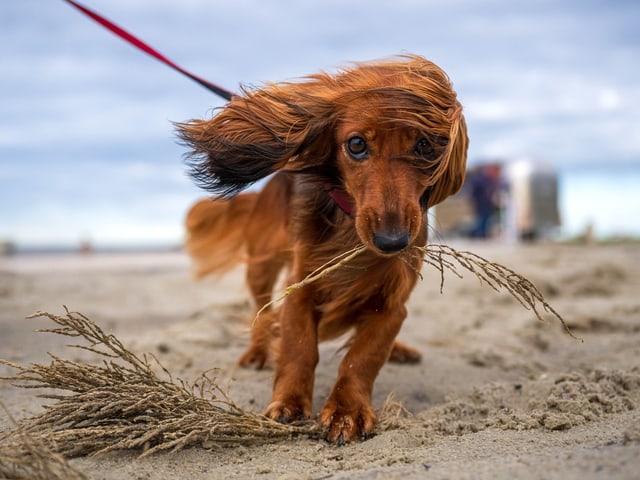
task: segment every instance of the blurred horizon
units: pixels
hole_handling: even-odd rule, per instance
[[[591,225],[597,237],[640,237],[640,30],[640,4],[631,1],[525,0],[521,2],[458,0],[419,2],[414,0],[337,2],[333,0],[303,2],[243,0],[239,2],[90,0],[80,2],[135,34],[187,70],[231,90],[272,81],[290,80],[321,70],[333,71],[344,64],[412,52],[433,60],[448,73],[464,107],[470,134],[469,165],[496,160],[509,162],[528,157],[548,164],[558,171],[563,238],[579,235]],[[205,194],[188,179],[183,162],[184,148],[177,144],[172,122],[205,117],[225,103],[206,90],[112,35],[62,1],[24,0],[0,4],[0,158],[0,242],[11,242],[22,248],[72,247],[87,242],[98,248],[181,244],[182,222],[189,206]]]
[[[629,218],[639,211],[637,203],[633,203],[638,194],[637,190],[640,185],[640,168],[624,165],[618,165],[613,167],[593,166],[574,166],[558,172],[558,206],[562,224],[550,238],[560,241],[570,241],[584,236],[587,231],[597,240],[640,240],[640,227],[636,218]],[[171,250],[181,248],[184,234],[182,221],[186,213],[186,207],[183,216],[169,228],[157,235],[158,227],[106,224],[104,230],[95,229],[97,235],[85,227],[90,223],[89,219],[78,221],[79,228],[57,238],[51,236],[17,241],[8,236],[0,237],[0,243],[10,244],[19,252],[57,252],[79,251],[85,248],[98,251],[140,250]],[[437,238],[440,234],[437,219],[430,213],[430,229]],[[584,199],[584,203],[576,204],[576,199]],[[137,238],[133,238],[132,232],[139,232]],[[618,208],[618,201],[622,201],[622,207]]]

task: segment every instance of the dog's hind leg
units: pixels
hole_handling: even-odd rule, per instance
[[[288,228],[289,218],[289,201],[292,190],[292,181],[289,176],[276,174],[267,184],[260,193],[248,222],[244,233],[247,244],[248,261],[246,278],[257,313],[272,300],[273,291],[281,271],[291,262],[291,255],[288,248],[289,242],[289,232]],[[270,307],[266,307],[259,317],[253,318],[251,344],[239,360],[239,364],[244,367],[255,366],[258,370],[266,366],[269,359],[272,342],[275,336],[277,314]]]
[[[276,323],[277,315],[269,305],[258,316],[254,316],[251,331],[251,341],[249,346],[238,362],[241,367],[249,367],[253,366],[257,369],[262,369],[268,364],[272,342],[276,335]],[[275,256],[267,259],[261,259],[257,261],[250,261],[247,271],[247,282],[253,298],[256,309],[256,314],[271,301],[272,293],[280,272],[284,266],[284,261]]]

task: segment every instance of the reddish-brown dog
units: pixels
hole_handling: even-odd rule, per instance
[[[347,265],[288,296],[278,312],[267,310],[255,324],[250,347],[239,363],[262,367],[268,356],[275,318],[279,327],[280,341],[272,400],[264,414],[281,422],[310,417],[319,341],[353,332],[334,387],[319,417],[329,442],[343,443],[366,437],[375,427],[376,417],[370,402],[374,381],[385,361],[419,361],[420,354],[394,340],[406,315],[405,304],[417,280],[424,254],[418,249],[427,243],[427,209],[457,191],[463,183],[468,139],[462,110],[446,74],[431,62],[414,55],[386,61],[357,65],[333,75],[317,74],[297,83],[270,84],[235,97],[210,120],[195,120],[178,126],[181,139],[192,149],[190,161],[194,178],[205,188],[228,199],[198,202],[187,217],[187,247],[201,275],[226,268],[239,261],[243,247],[248,255],[248,282],[258,309],[269,302],[279,271],[290,265],[289,282],[298,282],[333,258],[363,243],[368,249]],[[278,171],[260,192],[234,195],[249,184]]]

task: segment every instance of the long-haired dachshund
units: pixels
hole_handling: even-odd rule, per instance
[[[420,353],[394,340],[407,314],[405,305],[418,278],[423,259],[421,248],[427,243],[427,209],[460,189],[464,179],[468,139],[462,109],[447,75],[436,65],[420,56],[405,56],[385,61],[355,65],[332,75],[320,73],[292,83],[267,84],[261,89],[245,90],[210,119],[177,124],[181,140],[191,149],[188,162],[197,184],[223,198],[198,202],[187,215],[187,248],[200,275],[225,270],[246,255],[248,259],[248,283],[258,309],[269,302],[280,271],[289,266],[289,282],[298,282],[330,260],[363,243],[367,249],[345,266],[287,296],[278,312],[266,309],[253,326],[251,345],[239,363],[263,367],[276,326],[280,340],[272,399],[264,414],[281,422],[311,417],[314,372],[318,359],[318,342],[352,332],[334,387],[319,417],[329,442],[342,443],[369,436],[377,421],[371,402],[373,383],[386,360],[408,362],[420,360]],[[275,172],[261,192],[235,195],[246,187]]]

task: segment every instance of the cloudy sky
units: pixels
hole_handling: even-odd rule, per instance
[[[640,205],[640,135],[640,1],[553,0],[485,1],[474,0],[312,1],[228,0],[84,0],[84,4],[134,33],[183,67],[231,90],[265,81],[289,80],[321,69],[330,71],[349,61],[374,59],[404,52],[418,53],[438,63],[449,73],[465,109],[471,141],[470,162],[491,158],[511,160],[523,157],[540,159],[567,173],[596,172],[585,182],[574,187],[569,202],[570,216],[577,219],[580,206],[594,210],[586,213],[615,231]],[[74,244],[85,238],[102,245],[179,242],[182,234],[181,221],[190,202],[202,195],[185,175],[181,147],[177,145],[171,122],[206,116],[223,102],[206,90],[121,41],[61,0],[13,0],[0,3],[0,238],[28,245]],[[596,182],[599,172],[622,179],[621,199]],[[640,220],[629,230],[640,235]],[[618,215],[601,219],[612,208]]]

